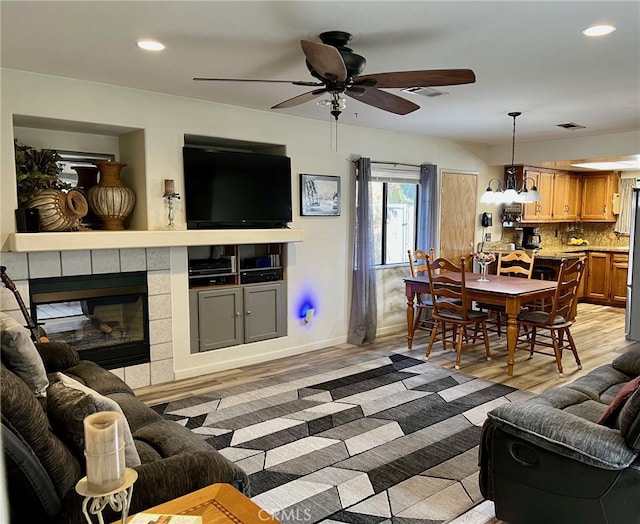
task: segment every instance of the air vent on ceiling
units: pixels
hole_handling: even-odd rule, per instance
[[[556,126],[569,130],[585,129],[585,126],[580,125],[573,122],[569,122],[567,123],[559,124]]]
[[[402,91],[407,93],[420,95],[428,97],[436,97],[444,95],[448,95],[450,93],[426,87],[410,87],[405,89],[402,89]]]

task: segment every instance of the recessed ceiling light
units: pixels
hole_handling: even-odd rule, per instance
[[[611,33],[616,30],[615,26],[608,24],[601,24],[597,25],[594,25],[587,28],[582,32],[586,36],[603,36]]]
[[[160,51],[165,49],[165,45],[158,41],[152,40],[139,40],[136,45],[142,49],[152,51]]]

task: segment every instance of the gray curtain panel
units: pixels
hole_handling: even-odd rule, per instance
[[[371,162],[369,158],[360,158],[356,164],[357,176],[356,217],[354,247],[354,261],[351,308],[348,337],[348,343],[359,345],[375,341],[377,326],[377,312],[376,289],[373,243],[373,225],[371,205],[371,190],[370,186],[371,174]]]
[[[437,236],[438,209],[437,186],[437,166],[433,164],[422,164],[420,167],[420,200],[417,233],[418,234],[417,243],[417,248],[429,252],[430,248],[436,248]]]

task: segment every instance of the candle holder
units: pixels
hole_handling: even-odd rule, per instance
[[[168,203],[168,225],[164,226],[163,230],[177,230],[179,229],[174,222],[175,218],[174,212],[173,201],[175,199],[180,199],[180,195],[178,193],[174,193],[166,194],[162,195],[167,199]]]
[[[104,524],[103,510],[109,505],[113,510],[121,514],[121,522],[126,522],[130,507],[133,490],[133,486],[138,477],[137,471],[130,468],[125,468],[125,477],[124,484],[113,490],[102,492],[97,492],[90,488],[87,477],[84,477],[78,481],[75,488],[77,493],[85,497],[82,506],[82,510],[88,524],[93,524],[92,516],[96,516],[98,524]]]

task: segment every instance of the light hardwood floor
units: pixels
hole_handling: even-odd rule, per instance
[[[484,355],[484,346],[480,343],[463,351],[460,371],[470,375],[537,393],[571,382],[595,368],[609,362],[631,347],[640,343],[627,341],[624,335],[625,309],[585,304],[579,304],[577,318],[571,330],[584,368],[579,371],[571,353],[565,353],[563,360],[564,376],[560,378],[554,357],[536,354],[529,361],[527,352],[517,352],[513,377],[507,376],[506,355],[506,336],[499,338],[494,333],[490,338],[492,361],[486,362]],[[255,381],[302,368],[312,368],[324,362],[340,359],[344,354],[365,353],[373,357],[391,352],[400,352],[418,359],[424,358],[428,338],[426,332],[418,332],[414,338],[412,351],[407,349],[406,333],[378,338],[375,343],[362,346],[343,344],[295,356],[264,363],[136,390],[137,396],[150,405],[201,394],[243,383]],[[497,524],[503,521],[496,520],[492,502],[487,501],[454,520],[451,524]],[[454,368],[455,354],[450,347],[445,352],[438,341],[432,350],[429,362],[448,368]]]
[[[636,343],[625,340],[624,332],[624,309],[586,304],[579,304],[577,318],[571,330],[574,337],[583,366],[582,371],[578,370],[572,355],[565,353],[563,360],[564,376],[560,377],[553,357],[537,354],[529,361],[527,352],[517,352],[513,377],[507,376],[506,357],[506,336],[499,338],[494,333],[490,337],[492,360],[488,363],[484,357],[484,349],[481,343],[463,350],[460,372],[537,393],[570,382],[603,364],[607,363]],[[201,394],[239,384],[255,381],[301,368],[312,368],[324,362],[340,359],[343,354],[365,353],[373,356],[385,354],[390,351],[403,353],[418,359],[423,359],[428,341],[427,332],[417,331],[412,350],[407,350],[406,333],[380,337],[372,344],[356,346],[345,343],[303,354],[245,367],[232,369],[188,379],[137,389],[135,394],[149,405]],[[454,368],[455,354],[449,345],[447,351],[442,351],[442,346],[439,342],[434,345],[429,362],[448,368]]]

